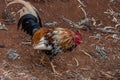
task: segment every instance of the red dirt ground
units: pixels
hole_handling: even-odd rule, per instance
[[[32,38],[30,36],[25,33],[21,31],[16,29],[16,24],[6,24],[8,31],[0,30],[0,45],[3,45],[4,47],[0,49],[0,80],[120,80],[120,39],[119,39],[118,38],[116,42],[114,42],[115,39],[111,37],[105,38],[105,37],[109,35],[111,36],[114,34],[104,33],[100,32],[96,30],[97,27],[93,26],[92,27],[93,31],[89,32],[85,30],[80,30],[83,37],[83,42],[75,49],[73,51],[60,54],[55,57],[53,62],[56,66],[56,70],[60,73],[62,73],[62,76],[55,76],[52,72],[51,68],[46,57],[45,62],[45,66],[39,65],[36,64],[40,64],[41,53],[37,54],[35,50],[33,50],[32,46],[24,45],[20,44],[24,41],[29,40]],[[70,26],[67,22],[63,21],[60,17],[63,16],[75,22],[79,22],[84,16],[84,15],[82,11],[79,7],[78,8],[79,4],[77,0],[47,0],[47,3],[44,2],[44,0],[40,0],[40,2],[36,2],[32,1],[31,2],[36,8],[40,10],[40,15],[43,23],[55,21],[59,23],[56,27],[65,27],[70,28],[74,30],[77,30],[75,29],[70,27]],[[113,26],[114,26],[114,23],[110,20],[113,18],[108,18],[108,16],[103,12],[107,11],[107,9],[111,8],[116,12],[120,12],[120,1],[118,0],[113,0],[113,2],[110,2],[110,0],[80,0],[87,6],[83,9],[85,9],[87,13],[89,18],[94,17],[94,18],[102,21],[104,25],[98,26],[98,27]],[[85,54],[80,50],[82,50],[86,51],[89,54],[96,52],[96,45],[99,45],[104,48],[107,54],[108,59],[99,59],[92,56],[91,57]],[[12,60],[8,58],[7,53],[10,49],[18,50],[16,52],[20,55],[20,59]],[[3,24],[2,17],[2,13],[5,9],[5,5],[4,0],[1,0],[0,5],[0,20]],[[99,42],[98,39],[91,37],[90,39],[89,36],[93,36],[97,33],[98,33],[102,35],[102,39],[101,37]],[[76,59],[78,60],[79,64],[77,67]],[[13,8],[18,9],[18,6]],[[120,35],[118,33],[118,37],[120,38]],[[120,27],[119,30],[117,31],[120,31]]]

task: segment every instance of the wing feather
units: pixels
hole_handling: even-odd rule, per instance
[[[53,38],[55,45],[56,43],[59,47],[60,46],[64,48],[68,48],[72,46],[74,42],[74,34],[71,30],[64,28],[56,28],[55,30],[56,34],[55,32]]]

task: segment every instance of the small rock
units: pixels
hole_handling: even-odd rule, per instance
[[[68,79],[69,78],[75,78],[76,73],[71,71],[66,71],[65,73]]]
[[[97,33],[95,36],[95,38],[101,39],[102,38],[101,34]]]
[[[100,55],[102,59],[107,59],[108,57],[108,55],[104,48],[105,47],[97,46],[96,44],[96,49],[97,51]]]
[[[16,60],[14,59],[19,59],[20,57],[20,56],[17,52],[16,54],[16,50],[14,50],[10,49],[7,53],[9,59]]]
[[[92,52],[91,54],[90,52],[90,55],[96,58],[100,59],[101,58],[100,54],[96,52]]]
[[[82,25],[89,31],[93,30],[91,29],[92,23],[91,19],[89,18],[85,18],[83,19],[79,22],[78,23],[79,26],[83,26]]]
[[[8,28],[4,25],[6,24],[1,24],[0,22],[0,30],[8,30]]]

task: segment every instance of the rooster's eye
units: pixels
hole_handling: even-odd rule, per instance
[[[29,23],[29,21],[26,21],[26,23]]]

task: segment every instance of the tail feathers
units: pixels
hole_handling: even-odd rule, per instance
[[[14,0],[10,2],[7,4],[7,7],[13,4],[18,3],[23,5],[24,6],[23,10],[25,11],[18,11],[20,14],[20,16],[24,16],[26,14],[31,14],[35,16],[35,18],[36,16],[39,21],[41,27],[42,26],[40,16],[39,18],[39,13],[37,9],[31,4],[29,2],[22,0]]]
[[[22,16],[19,21],[18,24],[18,29],[19,29],[21,25],[21,30],[22,30],[28,34],[32,36],[36,30],[38,30],[40,27],[39,23],[36,17],[31,14],[27,14],[23,16]]]
[[[33,7],[29,2],[22,0],[14,0],[10,2],[7,4],[7,7],[13,4],[18,3],[23,5],[27,8],[29,7],[27,6],[32,7]]]
[[[21,29],[25,32],[30,35],[33,35],[35,31],[41,27],[42,27],[42,25],[38,10],[32,5],[28,2],[23,0],[14,0],[10,2],[7,4],[7,7],[13,4],[18,3],[23,5],[24,7],[20,10],[17,12],[20,13],[20,18],[18,22],[18,30],[22,24],[22,28]]]
[[[37,15],[37,17],[39,21],[39,24],[42,28],[42,25],[41,18],[40,18],[38,10],[36,8],[34,9]]]

